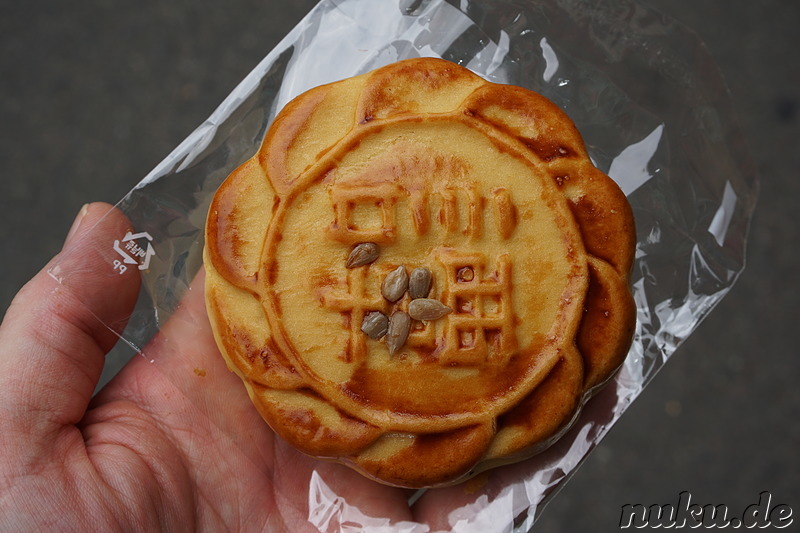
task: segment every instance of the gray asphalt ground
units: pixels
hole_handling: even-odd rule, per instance
[[[800,3],[788,0],[645,0],[650,5],[686,24],[700,35],[726,77],[741,126],[761,175],[761,192],[752,225],[748,250],[748,267],[733,290],[680,349],[549,506],[537,524],[537,532],[616,531],[624,503],[660,504],[677,502],[679,492],[690,491],[695,504],[725,504],[737,514],[768,490],[776,503],[790,504],[795,513],[794,528],[800,524],[800,421],[798,322],[800,311],[798,288],[800,169]],[[19,2],[0,0],[0,247],[0,312],[4,312],[15,292],[58,251],[75,214],[86,201],[116,202],[199,124],[315,2],[309,1],[139,1],[99,0]]]

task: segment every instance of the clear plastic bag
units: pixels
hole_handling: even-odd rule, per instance
[[[143,292],[122,339],[147,358],[146,345],[174,312],[202,264],[203,233],[208,206],[216,189],[232,170],[255,152],[275,114],[293,97],[314,86],[356,75],[404,58],[423,56],[441,57],[468,67],[491,82],[516,84],[539,92],[565,109],[581,132],[594,163],[619,183],[633,207],[637,228],[637,248],[632,285],[639,312],[634,342],[621,372],[585,408],[572,429],[549,450],[523,463],[502,467],[492,481],[466,490],[461,486],[417,492],[410,503],[421,503],[435,491],[449,491],[460,504],[450,512],[448,527],[458,530],[528,531],[545,505],[673,353],[732,286],[744,266],[745,239],[757,189],[755,173],[735,121],[725,86],[708,53],[693,33],[648,9],[630,2],[592,2],[577,0],[322,0],[241,83],[216,111],[117,205],[135,228],[100,250],[112,277],[127,269],[140,269]],[[308,521],[320,529],[385,527],[386,519],[365,516],[329,488],[320,477],[311,476]],[[73,273],[56,263],[50,273],[67,287]],[[400,529],[426,532],[426,526],[408,523]]]

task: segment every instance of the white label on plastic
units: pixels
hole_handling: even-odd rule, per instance
[[[122,259],[115,259],[113,262],[114,269],[119,271],[120,276],[128,269],[127,265],[137,265],[139,270],[145,270],[149,268],[150,262],[155,253],[151,243],[153,239],[147,232],[133,233],[129,232],[120,240],[114,240],[113,249],[119,254]]]

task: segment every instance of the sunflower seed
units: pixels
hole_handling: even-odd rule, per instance
[[[386,343],[391,357],[406,343],[410,331],[411,319],[409,315],[402,311],[395,311],[390,318],[389,323],[388,330],[386,334]]]
[[[411,272],[409,282],[409,294],[412,299],[422,298],[426,298],[430,292],[432,281],[432,275],[430,269],[419,267],[421,268],[416,268]]]
[[[367,242],[356,245],[350,253],[346,262],[346,268],[354,268],[374,262],[378,257],[380,249],[375,243]]]
[[[452,312],[451,308],[434,299],[426,298],[421,298],[410,301],[408,311],[410,316],[416,320],[427,321],[436,320]]]
[[[381,293],[389,302],[396,302],[404,295],[408,287],[409,277],[404,266],[401,265],[387,275],[382,284],[381,289]]]
[[[387,333],[389,322],[388,317],[379,311],[373,311],[364,316],[361,327],[361,330],[369,337],[376,340],[381,338]]]

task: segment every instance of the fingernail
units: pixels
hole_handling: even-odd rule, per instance
[[[83,205],[75,219],[66,237],[65,242],[65,246],[71,241],[77,232],[80,226],[83,219],[88,211],[89,203]]]

